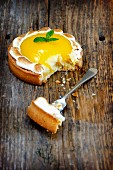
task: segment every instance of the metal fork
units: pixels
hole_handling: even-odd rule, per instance
[[[53,105],[60,111],[62,111],[66,106],[67,105],[66,102],[67,97],[73,92],[80,86],[87,81],[96,75],[98,71],[96,71],[98,70],[94,68],[90,68],[85,74],[82,79],[78,82],[74,88],[72,89],[60,99],[57,100],[52,103],[52,105]]]

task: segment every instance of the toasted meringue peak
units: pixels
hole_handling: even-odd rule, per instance
[[[75,37],[72,35],[68,33],[64,33],[63,36],[64,34],[67,38],[75,40]]]
[[[30,65],[32,64],[29,60],[24,57],[19,57],[18,60],[18,62],[22,63],[29,66]]]
[[[18,49],[20,41],[22,40],[23,36],[19,37],[18,37],[13,40],[13,47],[17,47]]]
[[[48,27],[44,27],[40,29],[39,28],[38,32],[43,31],[49,31],[51,29]]]
[[[11,50],[15,56],[20,57],[21,55],[21,54],[18,49],[17,47],[11,47]]]
[[[54,29],[55,33],[62,33],[64,32],[60,29]]]
[[[34,69],[36,72],[40,72],[44,69],[41,64],[36,64],[34,65]]]

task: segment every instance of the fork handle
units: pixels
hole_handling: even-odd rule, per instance
[[[68,96],[69,95],[73,92],[80,86],[87,81],[93,77],[97,74],[97,69],[93,68],[90,68],[83,77],[76,85],[73,89],[71,89],[68,93],[63,96],[63,97],[65,100]]]

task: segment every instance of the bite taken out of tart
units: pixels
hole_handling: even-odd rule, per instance
[[[29,83],[38,85],[42,85],[42,83],[46,83],[48,78],[52,75],[57,71],[69,71],[67,70],[73,71],[77,69],[82,67],[82,57],[83,53],[80,44],[76,41],[74,36],[70,34],[66,33],[65,33],[60,29],[52,29],[48,27],[44,27],[37,31],[30,31],[27,33],[23,35],[21,35],[14,39],[12,43],[9,45],[8,50],[8,62],[10,69],[15,76],[24,81]]]

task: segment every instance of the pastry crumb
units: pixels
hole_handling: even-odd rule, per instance
[[[93,93],[92,92],[92,96],[95,96],[97,94]]]
[[[75,92],[71,94],[73,95],[71,96],[78,97],[78,92]]]
[[[65,84],[61,84],[62,88],[64,85]]]
[[[66,82],[65,78],[64,77],[62,81],[64,85]]]
[[[72,79],[70,78],[69,78],[65,80],[69,81],[68,82]]]
[[[61,84],[61,81],[60,80],[56,80],[56,84]]]

